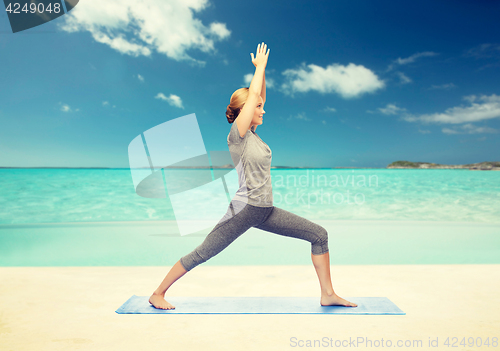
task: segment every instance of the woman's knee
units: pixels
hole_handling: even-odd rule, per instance
[[[328,234],[327,230],[323,227],[322,226],[318,226],[317,234],[318,236],[318,242],[321,243],[328,243]]]
[[[190,253],[184,256],[180,259],[182,265],[186,271],[190,271],[191,270],[197,266],[209,260],[204,258],[195,250]]]
[[[316,232],[317,237],[316,241],[312,244],[312,253],[316,255],[324,254],[325,253],[329,251],[328,246],[328,234],[326,230],[326,229],[321,226],[318,226],[315,232]]]

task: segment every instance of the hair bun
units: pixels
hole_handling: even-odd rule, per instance
[[[235,91],[231,96],[230,103],[226,109],[226,116],[229,123],[233,123],[237,118],[245,104],[248,98],[249,92],[249,87],[244,87]]]
[[[235,113],[232,108],[228,105],[226,111],[226,116],[229,124],[234,122],[236,118]]]

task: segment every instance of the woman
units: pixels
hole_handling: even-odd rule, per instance
[[[311,258],[319,279],[321,290],[321,306],[336,305],[354,307],[358,305],[342,298],[335,294],[331,283],[327,233],[324,228],[306,219],[284,210],[273,206],[270,170],[271,164],[271,150],[255,132],[257,126],[263,124],[264,106],[266,97],[265,78],[265,69],[268,61],[269,51],[264,43],[258,45],[256,56],[251,53],[252,61],[256,68],[249,88],[241,88],[234,92],[226,111],[228,122],[233,124],[227,139],[230,152],[238,173],[240,187],[230,204],[226,214],[195,250],[180,259],[171,269],[148,301],[157,309],[172,309],[176,308],[165,300],[164,296],[169,287],[187,272],[220,252],[242,234],[252,227],[282,235],[302,239],[311,242]]]

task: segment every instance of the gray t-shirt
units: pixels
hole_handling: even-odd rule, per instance
[[[233,161],[238,173],[239,179],[239,188],[233,199],[244,202],[257,207],[273,207],[273,202],[272,187],[270,170],[271,166],[272,154],[271,150],[267,144],[256,134],[253,127],[247,131],[243,138],[240,136],[236,122],[233,122],[227,139],[229,150]]]

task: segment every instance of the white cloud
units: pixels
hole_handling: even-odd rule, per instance
[[[452,83],[447,83],[449,84],[436,85],[432,85],[431,88],[428,89],[432,90],[437,89],[448,90],[453,88],[457,88],[455,87],[457,86]]]
[[[418,129],[418,132],[422,134],[428,134],[432,132],[429,130],[424,130]]]
[[[412,82],[412,80],[407,76],[403,73],[401,72],[397,72],[398,77],[399,75],[400,81],[403,84],[407,84]]]
[[[406,110],[405,108],[401,108],[397,106],[394,104],[387,104],[386,107],[382,108],[378,108],[379,111],[384,114],[389,115],[395,115],[406,112]]]
[[[200,12],[210,5],[209,0],[185,0],[151,1],[146,2],[134,0],[86,0],[84,4],[77,6],[67,15],[63,17],[65,21],[58,25],[61,30],[69,32],[89,31],[94,39],[122,53],[133,56],[150,56],[154,50],[177,61],[186,60],[203,65],[206,62],[197,60],[187,54],[188,50],[197,49],[206,53],[215,52],[214,43],[227,38],[231,33],[224,23],[214,22],[206,26],[198,19],[193,17],[194,13]]]
[[[137,77],[141,82],[144,82],[144,77],[142,75],[138,74]]]
[[[484,95],[477,97],[474,95],[464,97],[464,100],[469,102],[470,106],[460,106],[449,108],[442,113],[426,114],[418,116],[408,115],[403,117],[403,119],[410,122],[414,122],[418,121],[426,123],[444,123],[457,124],[471,122],[476,122],[500,117],[500,96],[493,94],[489,96]]]
[[[422,57],[426,57],[439,55],[437,53],[431,52],[420,52],[422,53],[417,53],[406,58],[402,59],[403,58],[398,58],[395,62],[400,65],[404,65],[410,63],[415,62],[416,59]]]
[[[449,108],[442,113],[427,114],[419,115],[413,115],[407,112],[406,108],[401,108],[393,104],[387,104],[385,108],[378,108],[379,111],[387,115],[399,115],[401,119],[410,122],[421,122],[425,124],[433,123],[450,124],[461,124],[463,125],[446,128],[442,128],[442,132],[446,134],[466,134],[489,133],[496,133],[500,131],[487,126],[479,127],[470,123],[473,122],[478,122],[500,117],[500,96],[493,94],[489,96],[485,95],[477,96],[474,95],[466,96],[463,99],[469,103],[469,106],[460,106]],[[430,130],[418,130],[422,134],[430,133]]]
[[[463,55],[467,57],[484,58],[489,58],[496,57],[496,58],[500,57],[500,44],[485,43],[478,46],[467,51],[467,52]]]
[[[497,130],[486,126],[484,127],[480,127],[472,125],[473,124],[468,123],[457,127],[451,128],[444,128],[443,127],[442,132],[446,134],[468,134],[489,133],[496,133],[499,131]]]
[[[133,56],[138,56],[142,55],[146,56],[150,56],[151,52],[149,48],[139,44],[129,42],[125,39],[123,34],[118,34],[113,38],[103,33],[99,32],[93,32],[92,34],[94,39],[98,42],[105,44],[118,51],[121,53],[127,54]]]
[[[158,93],[155,97],[155,98],[160,99],[166,101],[172,106],[173,106],[184,109],[181,98],[179,96],[172,94],[171,93],[169,97],[167,97],[162,93]]]
[[[244,85],[248,87],[250,84],[253,77],[253,74],[251,73],[247,73],[249,74],[244,75]]]
[[[322,111],[327,112],[333,112],[333,113],[337,111],[335,108],[329,107],[327,107]]]
[[[312,64],[306,66],[303,62],[300,68],[294,69],[287,69],[282,73],[286,78],[286,82],[282,86],[283,93],[292,95],[296,92],[307,92],[312,90],[322,93],[337,93],[344,98],[351,98],[359,96],[365,93],[370,93],[375,91],[384,87],[385,83],[379,79],[377,75],[370,70],[361,65],[356,65],[352,63],[346,66],[335,64],[331,64],[325,68]]]
[[[311,119],[306,116],[305,113],[298,113],[298,114],[294,116],[291,116],[287,119],[290,120],[297,119],[307,121],[311,121]]]
[[[311,121],[311,119],[306,116],[305,115],[304,113],[300,113],[294,117],[297,119],[300,119],[306,121]]]
[[[210,31],[218,37],[222,39],[230,36],[231,32],[229,31],[224,23],[216,22],[214,22],[210,24]]]
[[[244,85],[245,87],[249,87],[251,83],[252,79],[254,75],[253,73],[249,73],[249,74],[244,75]],[[266,89],[269,88],[274,88],[275,83],[273,78],[265,78],[266,85]]]
[[[489,63],[479,68],[478,70],[482,70],[486,68],[492,67],[496,67],[500,66],[500,44],[496,43],[485,43],[478,46],[467,51],[463,56],[468,57],[472,57],[478,60],[480,59],[489,61]]]
[[[430,52],[421,52],[412,55],[406,58],[399,58],[394,61],[388,67],[388,71],[392,70],[395,66],[400,65],[407,65],[407,64],[415,62],[418,58],[425,57],[429,57],[439,55],[438,53]]]
[[[60,110],[64,112],[75,112],[79,111],[78,107],[77,109],[73,109],[67,104],[65,104],[61,102],[58,103],[61,105],[61,106]]]
[[[322,120],[322,123],[325,125],[328,123],[324,120]]]
[[[111,104],[107,101],[103,101],[102,105],[105,106],[107,106]],[[116,105],[111,106],[114,108],[116,108]]]

